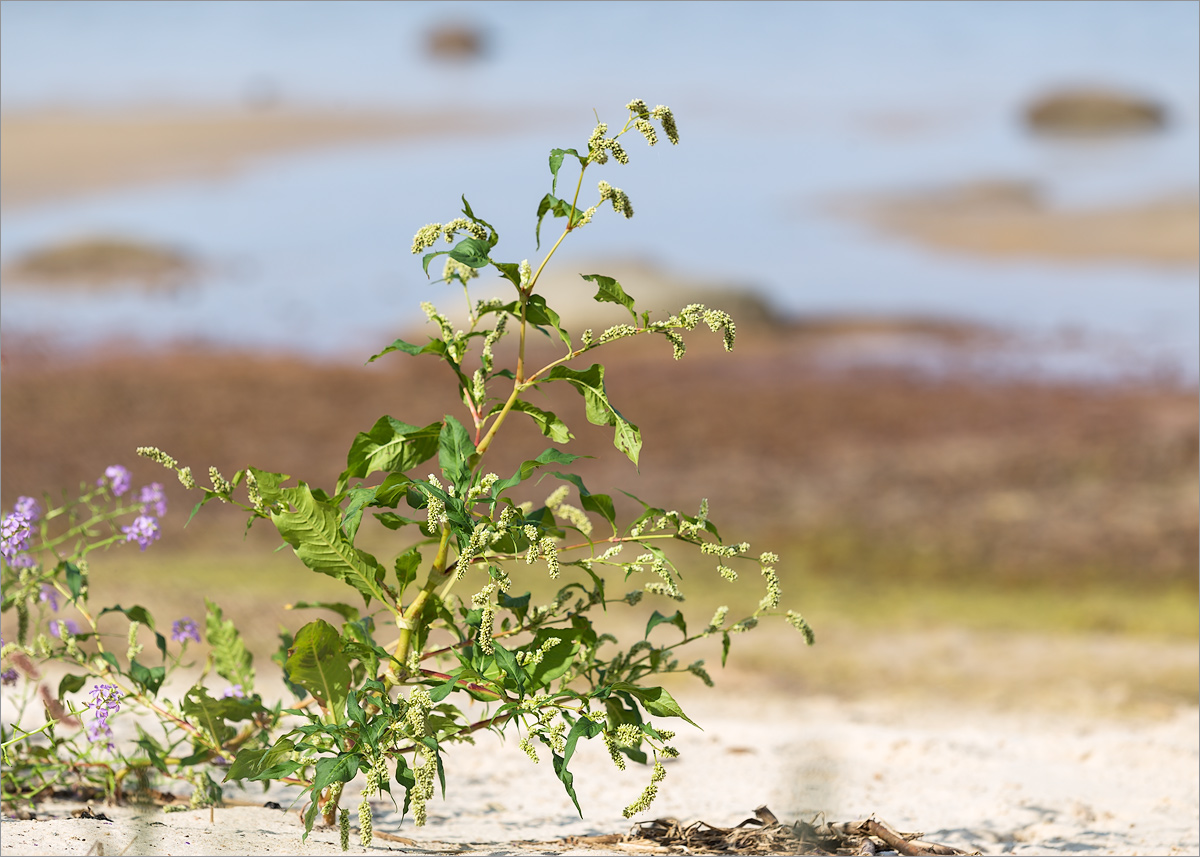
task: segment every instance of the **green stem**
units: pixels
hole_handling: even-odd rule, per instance
[[[432,592],[445,577],[451,533],[449,526],[443,525],[438,551],[423,587],[401,616],[400,634],[393,657],[396,663],[392,665],[391,673],[394,674],[397,667],[407,673],[406,664],[414,633],[426,603]]]

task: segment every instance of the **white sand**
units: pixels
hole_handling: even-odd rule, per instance
[[[1129,720],[990,713],[953,707],[850,703],[827,699],[773,699],[755,711],[717,693],[688,700],[684,708],[706,727],[703,732],[684,726],[677,741],[683,757],[670,763],[655,807],[642,818],[669,816],[732,826],[764,803],[786,822],[823,811],[829,821],[851,821],[873,815],[902,831],[923,831],[927,840],[994,854],[1200,854],[1198,775],[1200,717],[1196,708],[1182,708],[1167,718]],[[620,809],[638,795],[648,778],[646,769],[615,772],[600,741],[581,744],[572,765],[586,820],[580,820],[546,759],[534,766],[515,745],[483,734],[477,746],[453,747],[446,753],[448,798],[431,801],[429,825],[419,829],[377,800],[375,830],[410,838],[414,844],[377,839],[371,849],[423,853],[603,853],[563,838],[623,832],[630,828]],[[0,851],[4,854],[339,854],[337,832],[318,828],[303,844],[298,813],[245,807],[218,808],[211,826],[208,809],[169,814],[123,807],[94,807],[114,822],[75,819],[66,804],[43,808],[38,821],[3,821]],[[282,792],[229,791],[230,798],[286,801]],[[351,853],[364,853],[354,835]],[[342,805],[357,805],[349,792]]]

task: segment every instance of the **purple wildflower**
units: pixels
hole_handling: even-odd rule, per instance
[[[198,628],[195,622],[189,617],[184,617],[173,623],[171,636],[174,641],[183,644],[189,639],[200,643],[200,637]]]
[[[56,638],[61,638],[63,629],[72,636],[79,634],[79,629],[76,623],[72,620],[51,620],[49,624],[50,634]]]
[[[160,518],[166,514],[167,506],[162,484],[155,482],[141,488],[138,499],[141,504],[141,514],[148,515],[152,509],[155,516]]]
[[[96,742],[103,739],[107,741],[107,748],[111,751],[114,746],[112,741],[113,733],[108,721],[109,716],[119,711],[121,695],[120,691],[115,685],[97,684],[91,690],[92,701],[86,705],[93,709],[96,715],[94,720],[88,726],[89,741]]]
[[[120,497],[128,491],[131,485],[131,475],[128,469],[120,465],[113,465],[106,468],[104,477],[97,482],[98,485],[103,485],[107,481],[110,485],[114,496]]]
[[[31,555],[27,553],[19,553],[8,562],[9,568],[18,569],[25,569],[34,567],[36,563]]]
[[[14,511],[25,515],[31,523],[40,519],[41,513],[41,508],[38,502],[33,498],[25,496],[19,496],[14,505]]]
[[[143,551],[154,541],[158,540],[161,535],[157,522],[154,518],[144,515],[139,515],[130,526],[122,527],[122,532],[126,534],[126,542],[136,541]]]
[[[245,698],[245,693],[241,684],[235,684],[226,689],[222,694],[222,698]]]
[[[2,672],[0,675],[0,684],[7,686],[15,685],[19,677],[15,668],[10,667]]]
[[[51,584],[43,584],[39,597],[40,601],[48,603],[52,611],[56,613],[59,609],[58,598],[58,592]]]
[[[17,554],[28,549],[32,531],[31,525],[32,520],[28,513],[15,511],[4,517],[0,525],[0,554],[11,563],[15,558]]]

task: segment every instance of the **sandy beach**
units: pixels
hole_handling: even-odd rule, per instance
[[[901,832],[922,832],[924,840],[986,854],[1047,854],[1148,855],[1195,854],[1200,846],[1197,817],[1198,718],[1196,708],[1182,708],[1154,720],[1060,717],[1034,710],[998,714],[960,705],[903,704],[884,698],[854,704],[829,698],[750,694],[741,699],[717,692],[684,704],[706,730],[685,729],[678,740],[681,758],[671,763],[655,806],[633,822],[668,817],[732,828],[764,804],[786,823],[823,814],[830,823],[875,817]],[[403,820],[387,800],[372,800],[377,835],[369,849],[361,848],[356,830],[349,853],[478,854],[671,854],[647,841],[613,842],[632,827],[620,811],[642,789],[645,770],[615,771],[602,746],[582,745],[573,766],[584,819],[580,819],[545,760],[535,766],[515,745],[489,737],[473,747],[456,747],[447,757],[448,797],[430,802],[430,820],[423,829]],[[91,807],[110,821],[71,817],[79,804],[52,803],[38,808],[38,820],[3,820],[0,852],[14,855],[93,854],[340,854],[337,831],[317,827],[305,843],[297,813],[244,805],[274,800],[286,808],[291,798],[278,789],[264,795],[256,790],[229,793],[240,805],[208,810],[167,813],[152,807]]]

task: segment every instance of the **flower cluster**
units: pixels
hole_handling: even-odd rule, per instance
[[[441,235],[447,243],[452,243],[455,234],[461,231],[469,233],[473,237],[480,240],[486,240],[488,236],[487,230],[480,224],[462,217],[459,217],[445,224],[433,223],[424,226],[415,234],[412,245],[412,253],[416,254],[434,245]]]
[[[657,795],[657,784],[664,779],[666,771],[661,762],[656,761],[654,766],[650,783],[637,800],[623,810],[624,817],[629,818],[638,813],[648,809]]]
[[[103,684],[96,684],[91,691],[92,701],[86,705],[95,711],[95,718],[88,726],[89,740],[94,743],[104,739],[110,752],[114,746],[112,741],[113,733],[108,721],[111,715],[119,711],[122,694],[115,685]]]
[[[179,643],[184,644],[189,640],[200,643],[200,636],[198,626],[190,617],[184,617],[173,622],[171,636],[172,640]]]
[[[113,465],[106,468],[104,475],[101,479],[97,480],[97,485],[101,486],[108,485],[114,496],[119,497],[124,495],[131,486],[131,475],[128,469],[120,465]]]
[[[143,487],[139,492],[138,500],[141,505],[140,512],[144,515],[149,515],[153,512],[154,516],[160,518],[166,514],[167,505],[162,483],[154,482]]]
[[[143,551],[153,542],[161,538],[161,532],[155,518],[145,515],[139,515],[131,525],[122,527],[122,532],[126,534],[126,542],[136,542]]]
[[[805,640],[807,645],[813,645],[815,641],[815,635],[811,627],[801,614],[791,610],[786,612],[786,621],[802,634]]]
[[[28,512],[15,511],[4,517],[0,527],[0,553],[6,561],[13,565],[18,555],[28,550],[32,531],[32,524],[34,520]]]
[[[610,201],[615,212],[623,214],[627,220],[633,216],[633,208],[628,196],[622,189],[611,186],[608,182],[601,181],[597,184],[600,195],[600,202]]]

